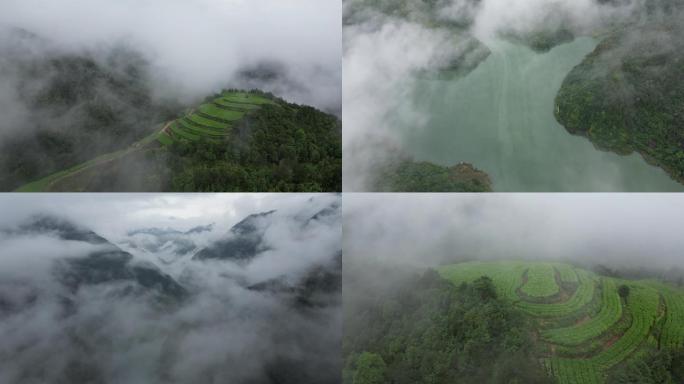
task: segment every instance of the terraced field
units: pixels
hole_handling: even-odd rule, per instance
[[[559,263],[561,264],[556,264],[555,268],[559,272],[561,281],[571,283],[578,283],[579,279],[574,267],[571,266],[571,265]]]
[[[35,181],[18,188],[16,192],[40,192],[56,190],[66,181],[72,179],[88,172],[95,172],[101,167],[130,155],[157,149],[161,149],[178,141],[197,141],[201,139],[216,142],[224,140],[232,133],[232,129],[249,113],[269,104],[278,105],[277,103],[255,92],[247,92],[225,91],[218,97],[191,110],[184,116],[176,120],[165,123],[151,129],[149,135],[125,148],[115,152],[105,154],[93,159]]]
[[[547,330],[542,333],[544,338],[550,342],[561,345],[566,345],[570,346],[579,345],[599,336],[603,334],[622,317],[622,304],[618,294],[616,284],[613,279],[602,279],[603,283],[602,288],[602,305],[598,314],[594,317],[583,323],[566,327]]]
[[[620,363],[644,352],[647,347],[663,348],[667,347],[684,346],[684,291],[664,283],[652,281],[628,281],[615,278],[598,276],[591,272],[568,264],[515,261],[497,261],[493,262],[468,262],[444,266],[439,269],[440,275],[458,285],[486,275],[492,279],[500,295],[507,298],[517,307],[529,314],[530,318],[537,323],[539,358],[559,383],[603,383],[608,373]],[[618,288],[623,285],[629,287],[629,294],[623,299],[618,293]]]
[[[575,314],[583,310],[590,303],[593,298],[596,285],[596,278],[594,274],[588,271],[578,270],[577,272],[579,281],[577,286],[568,300],[562,302],[552,303],[540,303],[524,301],[517,302],[517,306],[534,316],[548,318],[556,318],[568,316]]]
[[[531,266],[527,271],[526,277],[527,281],[521,286],[521,291],[527,295],[533,297],[547,297],[557,294],[560,290],[555,277],[555,270],[553,265],[545,263],[539,263]]]
[[[197,141],[203,138],[209,141],[221,141],[231,134],[234,126],[250,112],[258,109],[267,104],[277,104],[267,98],[254,93],[242,92],[225,92],[218,97],[192,110],[186,115],[171,123],[168,128],[160,133],[158,141],[164,145],[168,145],[181,140]]]
[[[684,296],[682,293],[662,284],[657,284],[653,287],[659,290],[665,303],[666,311],[665,317],[662,326],[662,334],[660,340],[661,347],[672,347],[684,345]]]

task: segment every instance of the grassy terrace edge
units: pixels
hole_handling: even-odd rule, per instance
[[[620,364],[641,355],[649,348],[659,348],[684,347],[684,290],[659,281],[645,280],[629,280],[597,275],[587,270],[563,263],[526,261],[474,261],[446,265],[437,269],[440,276],[457,286],[463,283],[471,283],[482,276],[491,278],[499,294],[527,315],[537,330],[538,357],[549,373],[560,383],[604,383],[608,373]],[[531,302],[532,298],[520,294],[526,282],[528,272],[533,269],[541,275],[542,285],[551,286],[553,275],[560,276],[561,300],[554,296],[547,296],[548,302]],[[618,287],[627,287],[629,293],[625,298],[618,293]],[[551,292],[550,288],[543,287],[542,292]]]

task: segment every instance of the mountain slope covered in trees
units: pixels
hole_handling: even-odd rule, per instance
[[[556,118],[571,133],[587,137],[599,149],[626,155],[635,152],[641,154],[648,162],[663,168],[675,181],[684,182],[684,75],[684,29],[681,24],[684,19],[684,1],[647,1],[647,15],[637,21],[617,28],[609,33],[586,59],[568,74],[556,98]]]
[[[413,383],[513,383],[551,383],[544,370],[532,354],[531,327],[525,316],[499,297],[491,280],[484,278],[456,287],[440,277],[433,269],[424,273],[406,277],[400,284],[390,289],[370,292],[362,299],[350,299],[345,306],[345,328],[343,346],[345,365],[343,380],[345,384]]]

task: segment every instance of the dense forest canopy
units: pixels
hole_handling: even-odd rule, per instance
[[[663,168],[676,180],[684,183],[684,75],[684,30],[682,22],[684,18],[684,10],[679,10],[669,17],[657,19],[640,26],[621,29],[611,34],[567,76],[558,94],[556,116],[569,132],[585,136],[601,149],[623,154],[638,152],[648,161]]]
[[[441,166],[428,162],[418,162],[407,159],[384,167],[378,173],[376,184],[373,189],[377,191],[406,192],[490,192],[492,189],[490,177],[484,172],[474,168],[471,164],[463,163],[450,167]]]
[[[368,297],[351,299],[345,302],[345,327],[343,347],[345,366],[343,380],[344,384],[417,383],[551,383],[543,368],[532,355],[532,329],[523,314],[498,297],[491,280],[485,277],[457,287],[442,278],[432,269],[419,274],[411,274],[390,289],[368,292]]]
[[[323,113],[311,107],[289,104],[279,99],[276,105],[265,105],[257,112],[245,118],[224,142],[214,143],[203,141],[177,141],[170,147],[173,175],[170,189],[181,191],[341,191],[341,122],[334,116]]]

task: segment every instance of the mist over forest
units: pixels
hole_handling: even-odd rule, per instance
[[[228,89],[257,90],[274,95],[291,103],[310,106],[335,116],[341,116],[341,48],[340,3],[334,0],[285,2],[269,0],[258,1],[126,1],[120,2],[68,0],[50,3],[11,0],[3,3],[0,18],[0,108],[3,118],[0,124],[0,190],[14,190],[26,184],[105,154],[121,150],[161,129],[164,122],[181,117],[207,97]],[[143,183],[147,173],[164,173],[159,164],[173,161],[149,155],[129,156],[113,166],[109,180],[118,179],[102,189],[107,190],[157,191],[171,189],[156,181]],[[122,169],[135,169],[127,179],[119,175]],[[67,190],[86,189],[78,185]]]
[[[678,78],[682,36],[683,2],[676,0],[583,0],[579,1],[549,0],[518,1],[484,0],[370,1],[346,0],[344,4],[344,111],[345,189],[352,191],[439,191],[443,188],[471,191],[484,185],[499,191],[667,191],[681,188],[667,179],[682,180],[681,114],[682,86]],[[543,88],[562,86],[554,105],[555,93],[542,100],[523,87],[505,93],[514,76],[532,85],[548,71],[541,65],[548,55],[550,68],[579,65],[564,79],[543,79],[536,93],[547,95]],[[451,168],[463,161],[489,174],[491,181],[466,168],[466,175],[478,183],[449,184],[447,174],[457,178],[463,171]],[[559,122],[571,134],[588,138],[596,149],[562,135],[566,131],[555,131]],[[626,160],[600,152],[609,151],[624,156],[636,153],[644,158]],[[642,167],[643,162],[660,167],[667,175]],[[470,73],[482,83],[467,85]],[[590,159],[586,164],[572,158],[573,154]],[[541,174],[536,180],[529,176],[529,172]],[[578,154],[579,147],[589,155]],[[464,102],[463,98],[483,101]],[[520,147],[531,143],[532,149]]]
[[[557,383],[646,384],[680,382],[684,377],[684,330],[681,326],[684,315],[684,261],[681,228],[684,199],[677,194],[379,194],[349,194],[344,197],[344,296],[343,384],[392,383]]]
[[[339,382],[341,326],[341,225],[340,196],[330,195],[166,195],[119,195],[3,196],[0,201],[4,214],[0,222],[0,350],[0,380],[4,383],[48,382],[62,383],[107,383],[130,382],[163,383],[334,383]]]
[[[106,62],[107,54],[120,45],[134,51],[149,65],[148,88],[155,97],[192,101],[224,88],[242,88],[241,82],[249,81],[264,91],[273,92],[294,102],[313,105],[326,110],[338,111],[340,107],[340,29],[339,25],[340,3],[333,1],[300,1],[295,4],[269,0],[257,2],[200,0],[192,1],[126,1],[113,3],[104,1],[69,1],[46,4],[36,1],[9,1],[4,3],[0,24],[3,31],[3,44],[27,52],[35,61],[62,55],[92,54],[101,63]],[[3,55],[3,64],[10,64],[21,57]],[[262,75],[263,82],[249,75],[250,70]],[[141,64],[139,60],[124,60],[125,64]],[[4,80],[19,80],[9,77]],[[298,49],[293,48],[295,41]]]

